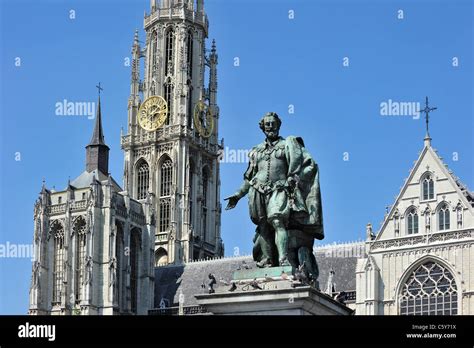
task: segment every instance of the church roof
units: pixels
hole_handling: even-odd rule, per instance
[[[210,272],[216,277],[217,283],[215,288],[222,287],[227,288],[231,287],[220,281],[230,282],[234,271],[245,264],[252,269],[256,268],[255,262],[253,261],[251,256],[243,256],[191,262],[181,265],[170,265],[155,268],[155,308],[159,307],[161,299],[165,300],[167,306],[177,306],[180,292],[184,295],[184,305],[189,306],[198,305],[194,295],[207,292],[208,276]],[[315,253],[320,273],[319,280],[321,291],[325,290],[329,273],[332,269],[335,273],[333,280],[336,292],[343,291],[354,291],[356,287],[355,275],[357,258],[363,255],[352,255],[348,257],[337,257],[337,252],[331,253],[326,251]],[[334,245],[333,250],[348,248],[348,245]]]
[[[81,188],[88,187],[94,182],[104,183],[104,181],[108,181],[109,177],[104,174],[100,171],[96,169],[91,172],[85,171],[76,178],[70,182],[70,185],[76,188]],[[113,185],[116,191],[122,191],[121,187],[118,184],[110,175],[112,185]]]

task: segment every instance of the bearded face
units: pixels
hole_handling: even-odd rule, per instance
[[[267,138],[271,141],[276,140],[279,136],[279,124],[276,118],[272,116],[265,116],[264,119],[263,126],[263,130]]]

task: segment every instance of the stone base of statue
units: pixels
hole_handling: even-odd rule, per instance
[[[277,267],[258,269],[241,270],[234,273],[232,283],[227,287],[219,287],[214,293],[195,295],[198,304],[206,308],[208,313],[218,315],[351,315],[354,311],[331,297],[295,279],[292,273],[292,266],[287,267]]]

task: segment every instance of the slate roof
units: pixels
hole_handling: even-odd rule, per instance
[[[103,182],[108,180],[108,176],[107,176],[97,169],[90,172],[86,171],[82,173],[76,178],[70,182],[70,185],[76,188],[82,188],[89,187],[92,182],[96,181]],[[116,181],[112,177],[112,184],[117,192],[123,191]]]
[[[233,272],[244,263],[252,268],[256,268],[255,262],[253,261],[251,256],[243,256],[239,257],[234,257],[192,262],[182,265],[170,265],[155,268],[155,308],[159,308],[162,298],[167,307],[178,305],[179,297],[180,292],[184,295],[184,306],[190,306],[197,305],[194,295],[207,292],[208,274],[211,273],[216,277],[217,284],[214,288],[222,287],[229,288],[229,285],[223,284],[220,280],[228,282],[231,280]],[[332,269],[335,273],[333,279],[336,291],[354,291],[356,287],[355,280],[355,274],[357,258],[364,255],[356,255],[342,256],[342,252],[338,258],[338,250],[341,251],[351,245],[345,244],[343,245],[337,245],[327,249],[316,250],[315,254],[319,266],[320,274],[319,279],[321,291],[325,291],[326,287],[328,275]],[[356,243],[357,247],[364,243]]]

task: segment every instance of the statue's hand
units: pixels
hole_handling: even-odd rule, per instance
[[[225,209],[225,210],[229,210],[234,208],[237,204],[240,199],[237,195],[233,195],[226,198],[224,198],[224,200],[228,200],[228,203]]]
[[[297,180],[292,176],[289,176],[287,180],[287,184],[291,191],[292,191],[296,188],[297,184]]]

